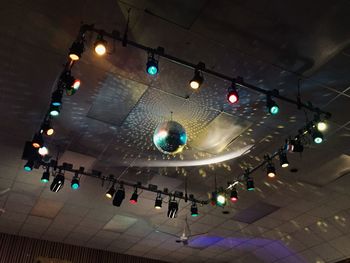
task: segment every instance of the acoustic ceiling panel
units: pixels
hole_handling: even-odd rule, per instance
[[[280,207],[272,205],[267,203],[262,202],[258,202],[253,205],[237,213],[233,216],[233,219],[237,221],[249,224],[251,224],[268,215],[274,212],[280,208]]]

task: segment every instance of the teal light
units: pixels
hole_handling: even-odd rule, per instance
[[[32,171],[32,168],[29,166],[25,165],[24,168],[24,170],[28,172]]]
[[[196,213],[192,213],[191,215],[192,217],[196,217],[200,214]]]
[[[250,191],[254,191],[255,190],[254,186],[253,188],[249,188],[246,190]]]
[[[71,186],[71,187],[73,190],[77,190],[79,188],[79,184],[77,183],[73,183]]]
[[[149,68],[148,66],[147,72],[151,75],[156,75],[158,71],[157,67],[155,66],[150,66]]]
[[[320,137],[316,137],[314,140],[315,143],[319,144],[323,142],[323,139]]]
[[[42,181],[40,182],[44,183],[48,183],[50,181],[48,179],[44,178],[40,180]]]
[[[279,107],[276,105],[275,105],[270,108],[270,112],[273,116],[274,115],[278,114],[279,110]]]

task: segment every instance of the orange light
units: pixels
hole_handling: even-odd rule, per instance
[[[71,59],[71,60],[75,61],[79,60],[79,56],[75,54],[69,54],[69,56]]]
[[[33,142],[32,145],[34,148],[40,148],[40,144],[35,142]]]

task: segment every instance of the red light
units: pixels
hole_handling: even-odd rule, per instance
[[[233,104],[237,102],[238,100],[238,98],[236,94],[234,93],[229,93],[228,95],[228,99],[229,103]]]
[[[130,200],[131,205],[132,204],[136,204],[137,202],[137,200]]]
[[[238,198],[234,197],[231,197],[230,199],[232,203],[233,203],[237,202]]]

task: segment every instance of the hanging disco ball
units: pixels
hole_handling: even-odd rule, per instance
[[[175,154],[181,152],[186,144],[187,140],[187,135],[185,130],[182,125],[174,121],[167,121],[159,124],[154,133],[153,137],[153,141],[158,150],[165,154]]]

